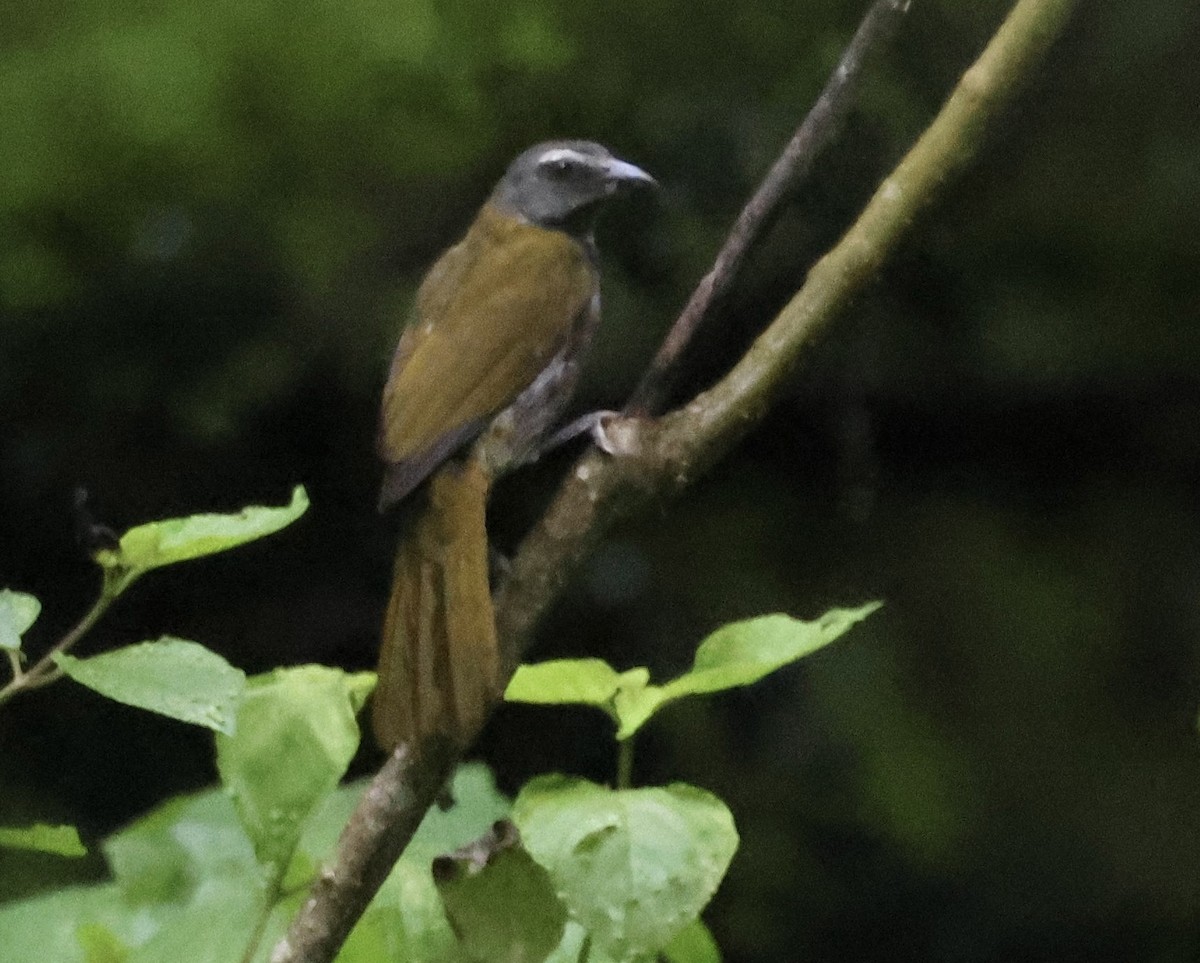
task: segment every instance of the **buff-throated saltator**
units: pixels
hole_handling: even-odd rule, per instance
[[[655,184],[649,175],[593,142],[566,140],[539,144],[516,157],[461,241],[444,253],[429,271],[418,291],[413,317],[399,340],[384,392],[377,448],[386,468],[379,504],[382,511],[411,495],[422,500],[403,521],[384,626],[372,718],[377,741],[387,750],[435,732],[461,742],[476,730],[499,693],[500,669],[489,583],[485,507],[491,483],[502,474],[535,457],[563,412],[576,383],[582,356],[599,320],[599,269],[592,229],[599,207],[632,186]]]

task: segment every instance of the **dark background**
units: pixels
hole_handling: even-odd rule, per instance
[[[671,710],[640,743],[638,781],[690,780],[723,795],[738,818],[743,846],[708,917],[730,961],[1195,960],[1200,952],[1200,485],[1200,279],[1196,235],[1200,210],[1200,11],[1191,0],[1144,0],[1139,4],[1083,3],[1065,38],[991,137],[984,157],[916,227],[882,275],[811,353],[786,399],[745,444],[683,498],[612,533],[545,624],[536,654],[596,654],[664,676],[685,667],[698,640],[726,620],[778,610],[811,618],[830,606],[885,598],[885,608],[830,649],[750,690]],[[838,0],[651,0],[622,6],[554,0],[273,3],[262,0],[74,0],[5,6],[0,76],[0,584],[36,593],[45,605],[29,647],[44,648],[90,604],[98,576],[72,538],[71,490],[84,483],[109,525],[285,500],[293,482],[307,484],[314,506],[297,526],[251,548],[148,576],[106,618],[83,651],[170,634],[201,640],[249,671],[308,660],[369,667],[390,566],[392,527],[372,510],[379,473],[371,452],[377,397],[396,333],[423,267],[458,235],[512,154],[548,135],[599,138],[664,183],[657,202],[626,204],[601,224],[607,321],[578,407],[620,405],[746,196],[815,96],[866,5]],[[873,67],[859,111],[772,232],[725,311],[706,329],[688,362],[689,391],[719,375],[793,290],[926,123],[1009,7],[993,0],[917,0],[893,50]],[[109,703],[65,682],[5,706],[0,734],[0,822],[67,820],[94,839],[168,796],[213,781],[211,742],[204,733]],[[606,722],[588,714],[508,707],[477,748],[508,788],[549,767],[609,778],[613,760]],[[494,504],[497,539],[510,545],[568,462],[561,456],[509,482]],[[0,896],[26,894],[78,866],[0,853]]]

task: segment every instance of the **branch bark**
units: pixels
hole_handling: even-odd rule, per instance
[[[617,458],[590,451],[576,463],[543,517],[523,542],[496,597],[497,624],[507,670],[513,670],[527,647],[534,626],[584,558],[614,522],[654,500],[684,489],[755,426],[776,399],[815,334],[840,313],[880,267],[919,214],[979,152],[989,123],[1011,100],[1061,32],[1077,0],[1020,0],[920,139],[877,191],[843,239],[813,266],[803,286],[726,377],[680,409],[656,420],[630,417],[609,424],[609,436],[621,453]],[[270,956],[272,963],[329,963],[413,833],[457,759],[454,747],[432,741],[396,751],[375,777],[341,836],[332,864],[322,874],[287,935]]]
[[[677,363],[701,323],[731,288],[748,254],[770,227],[786,196],[794,191],[810,171],[817,156],[838,134],[856,99],[857,90],[869,53],[884,46],[894,33],[912,0],[876,0],[865,16],[818,99],[734,223],[709,272],[700,281],[634,391],[628,407],[629,414],[643,415],[657,412],[670,393]]]
[[[328,963],[333,960],[353,927],[391,871],[459,759],[453,746],[432,740],[417,747],[398,746],[374,776],[340,838],[334,861],[322,870],[285,937],[272,951],[271,963]]]

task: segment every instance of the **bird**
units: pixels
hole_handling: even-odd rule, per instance
[[[514,158],[460,241],[436,260],[420,285],[410,321],[400,336],[383,392],[376,448],[384,467],[378,507],[384,512],[404,502],[390,594],[383,625],[371,723],[378,743],[387,751],[435,735],[463,744],[475,735],[501,692],[502,679],[489,580],[489,548],[485,520],[488,497],[495,480],[537,457],[552,438],[578,380],[581,362],[600,318],[600,270],[593,230],[599,211],[614,199],[657,183],[648,173],[591,140],[553,140],[532,146]]]

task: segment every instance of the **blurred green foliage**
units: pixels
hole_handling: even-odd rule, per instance
[[[1193,722],[1200,699],[1200,335],[1195,240],[1200,222],[1199,9],[1187,0],[1136,4],[1083,4],[1069,34],[993,138],[987,157],[921,225],[873,289],[811,354],[790,398],[736,456],[665,513],[634,522],[605,542],[546,625],[538,658],[594,655],[669,677],[687,666],[693,642],[723,622],[774,609],[802,616],[880,596],[889,604],[847,644],[819,654],[794,674],[713,705],[680,704],[639,755],[641,781],[680,776],[718,792],[738,815],[744,845],[713,908],[712,927],[733,960],[1194,959],[1200,931],[1200,765]],[[0,58],[0,583],[35,594],[47,607],[24,639],[31,652],[49,643],[94,592],[89,564],[71,541],[70,490],[88,484],[107,523],[278,500],[302,479],[315,507],[272,544],[145,581],[97,633],[96,649],[163,631],[204,641],[252,671],[288,661],[370,664],[393,534],[373,513],[375,400],[397,329],[422,268],[460,232],[513,153],[546,135],[595,136],[650,170],[666,185],[658,205],[627,205],[600,225],[607,316],[580,405],[619,404],[745,197],[818,90],[866,3],[844,0],[597,4],[542,0],[489,3],[77,0],[8,7]],[[999,0],[917,0],[893,50],[877,65],[843,141],[820,162],[687,362],[689,387],[718,375],[786,297],[921,128],[1009,6]],[[68,822],[102,835],[174,792],[212,781],[212,758],[203,740],[85,695],[48,692],[12,705],[0,733],[0,822]],[[549,724],[514,706],[498,716],[481,748],[511,789],[530,773],[571,764],[599,779],[612,770],[601,721]],[[511,544],[563,462],[528,471],[498,494],[493,521],[501,545]],[[1,852],[0,896],[28,893],[80,867]]]

